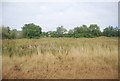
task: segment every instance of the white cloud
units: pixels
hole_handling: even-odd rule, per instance
[[[71,29],[77,26],[80,26],[84,24],[88,25],[94,23],[99,24],[102,29],[109,25],[117,26],[118,22],[117,24],[118,13],[117,8],[117,3],[113,2],[77,2],[71,3],[67,2],[63,3],[50,2],[52,3],[46,2],[41,2],[37,3],[35,2],[31,3],[27,3],[21,2],[23,3],[18,2],[10,3],[5,2],[4,4],[3,2],[3,14],[4,12],[3,19],[3,24],[7,26],[9,26],[13,28],[21,29],[21,25],[22,26],[27,23],[31,23],[32,22],[39,25],[43,28],[43,31],[55,30],[56,27],[62,25],[66,28],[69,29]]]

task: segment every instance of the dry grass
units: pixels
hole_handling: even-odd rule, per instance
[[[2,38],[1,40],[2,36],[2,27],[0,25],[0,80],[2,80]]]
[[[52,38],[32,39],[25,39],[7,40],[3,40],[3,78],[8,79],[14,78],[25,79],[31,78],[32,79],[114,79],[118,78],[118,42],[117,38],[98,37],[100,38],[76,38],[78,39],[72,38]],[[13,56],[11,57],[7,56],[9,55],[9,51],[10,51]],[[7,45],[11,45],[12,46],[7,46]],[[8,49],[12,49],[10,50],[8,51]]]

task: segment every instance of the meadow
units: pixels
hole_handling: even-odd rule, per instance
[[[3,39],[2,42],[3,46],[2,47],[2,51],[3,55],[2,60],[3,65],[2,68],[3,68],[2,75],[4,79],[53,79],[117,79],[118,77],[118,38],[108,37],[98,37],[94,38],[50,38],[30,39]]]

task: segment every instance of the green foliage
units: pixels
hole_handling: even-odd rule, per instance
[[[10,37],[11,39],[15,39],[17,34],[17,30],[15,29],[14,29],[10,31]]]
[[[99,26],[96,25],[98,24],[91,24],[89,27],[89,32],[93,35],[97,37],[101,35],[101,32]]]
[[[84,26],[74,28],[74,33],[88,33],[89,32],[89,28],[85,25],[82,25]]]
[[[77,35],[76,33],[74,37],[77,38],[83,37],[90,38],[95,37],[90,33],[78,33]]]
[[[32,23],[28,24],[25,24],[22,28],[23,34],[25,38],[39,38],[42,32],[41,29],[41,27]]]
[[[64,37],[68,37],[71,38],[75,37],[75,34],[73,33],[68,33],[64,34]]]
[[[63,28],[63,26],[59,27],[58,26],[56,31],[58,35],[65,34],[63,33],[67,32],[67,29]]]
[[[68,32],[68,34],[74,34],[74,30],[72,29],[71,28]]]
[[[19,38],[23,38],[23,32],[21,31],[17,31],[16,36],[16,38],[21,39]]]
[[[22,31],[17,31],[16,29],[10,30],[10,28],[8,27],[2,27],[2,39],[12,39],[19,38],[23,38]]]
[[[41,37],[48,37],[48,32],[42,32],[41,35]]]
[[[118,35],[118,28],[116,28],[118,27],[114,28],[111,26],[108,27],[103,30],[103,34],[104,36],[113,37],[117,37]]]
[[[10,28],[8,27],[2,27],[2,38],[5,39],[13,39],[18,38],[16,39],[25,38],[33,38],[48,37],[55,37],[57,38],[62,37],[77,38],[84,37],[89,38],[103,36],[112,37],[116,37],[120,36],[120,28],[119,30],[117,26],[116,28],[111,26],[107,27],[103,30],[103,32],[100,31],[100,27],[96,24],[92,24],[88,27],[85,25],[79,26],[81,27],[75,27],[74,29],[70,29],[67,33],[67,29],[66,29],[62,26],[56,28],[56,31],[52,31],[44,32],[41,31],[41,27],[37,25],[33,24],[35,23],[29,23],[31,24],[26,24],[22,27],[22,31],[17,31],[16,29],[10,30]]]
[[[47,32],[49,37],[56,37],[54,36],[58,33],[55,31],[49,31]]]
[[[10,28],[8,27],[2,27],[2,38],[5,39],[9,39],[10,37]]]
[[[99,26],[96,25],[96,24],[92,24],[88,27],[85,25],[78,27],[74,28],[74,29],[75,37],[74,35],[75,38],[84,37],[96,37],[101,36],[101,32]]]
[[[64,36],[65,32],[66,32],[68,31],[64,28],[62,27],[64,26],[59,26],[61,27],[57,27],[56,30],[57,31],[48,31],[48,36],[51,37],[66,37]]]

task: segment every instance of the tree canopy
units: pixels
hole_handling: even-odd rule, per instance
[[[56,29],[56,33],[59,35],[63,34],[68,31],[66,30],[68,29],[63,28],[63,26],[58,27]]]
[[[112,37],[117,37],[118,35],[118,28],[117,27],[115,28],[111,27],[113,26],[108,26],[110,27],[106,27],[103,31],[103,35],[105,36]]]
[[[120,36],[120,29],[117,27],[109,26],[104,29],[103,28],[103,32],[101,32],[100,27],[96,24],[92,24],[88,26],[84,25],[76,27],[67,31],[67,29],[62,26],[57,27],[56,30],[57,31],[52,31],[42,32],[42,28],[38,25],[36,25],[33,23],[28,23],[30,24],[26,24],[23,26],[21,31],[16,30],[18,29],[12,29],[11,31],[10,27],[4,27],[3,25],[2,30],[2,38],[4,39],[8,39],[23,38],[33,38],[48,37],[71,37],[76,38],[85,37],[89,38],[94,37],[104,36],[111,37],[116,37]]]
[[[29,38],[39,38],[42,32],[41,30],[42,30],[40,26],[33,24],[35,23],[29,23],[31,24],[26,24],[22,27],[23,35],[24,37]]]

